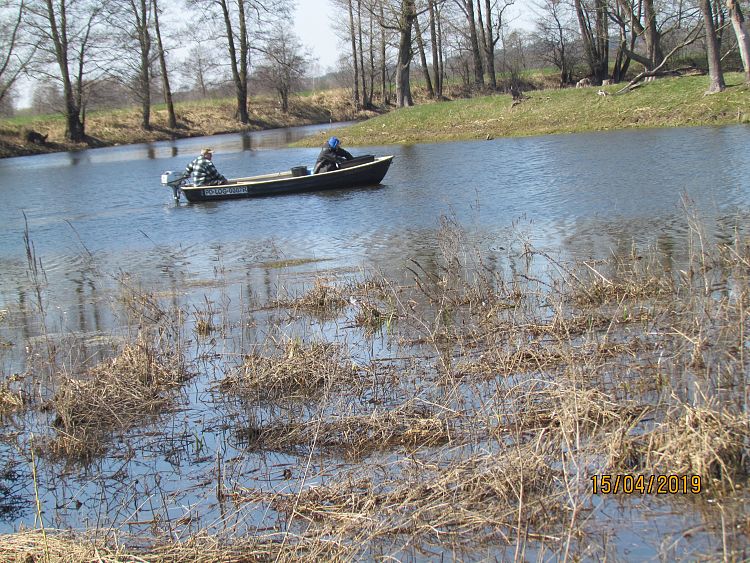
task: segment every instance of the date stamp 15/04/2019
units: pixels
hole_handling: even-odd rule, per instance
[[[622,474],[604,474],[591,476],[593,494],[655,494],[659,495],[676,494],[698,494],[702,492],[702,481],[700,475],[644,475]]]

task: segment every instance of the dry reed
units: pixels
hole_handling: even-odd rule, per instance
[[[360,458],[376,451],[388,451],[400,446],[410,450],[417,448],[430,447],[451,443],[459,438],[459,433],[457,417],[434,413],[428,409],[411,404],[404,404],[392,409],[375,411],[368,414],[336,415],[324,420],[308,420],[303,422],[277,423],[261,427],[249,427],[241,430],[240,434],[251,448],[294,451],[305,450],[313,446],[325,450],[339,452],[350,458]]]
[[[223,389],[248,399],[263,401],[279,400],[292,401],[314,398],[327,389],[341,385],[354,379],[357,374],[357,367],[350,361],[346,362],[340,346],[324,343],[305,343],[295,339],[289,339],[282,343],[274,353],[267,355],[252,353],[245,355],[241,365],[224,378],[221,385]]]
[[[160,342],[141,333],[134,343],[126,345],[119,355],[90,369],[79,378],[67,377],[60,384],[55,395],[46,408],[57,413],[53,424],[59,436],[47,445],[53,453],[84,456],[101,453],[103,446],[101,440],[108,433],[114,430],[123,431],[140,424],[163,411],[174,400],[170,393],[184,383],[189,375],[181,355],[174,350],[163,348]]]
[[[704,498],[736,499],[747,484],[750,436],[745,320],[750,299],[750,246],[741,240],[715,249],[697,233],[685,271],[661,261],[657,252],[634,252],[602,262],[565,265],[525,243],[522,256],[527,268],[489,270],[455,224],[446,220],[441,227],[440,253],[432,263],[411,263],[412,285],[369,280],[357,286],[320,279],[302,298],[272,303],[328,322],[342,318],[364,328],[397,318],[378,357],[359,367],[346,339],[334,344],[294,336],[242,349],[241,364],[227,368],[219,389],[243,398],[243,410],[259,421],[236,429],[246,453],[271,450],[316,460],[320,474],[314,482],[292,481],[280,491],[245,487],[238,481],[222,480],[222,494],[242,506],[255,503],[275,519],[275,536],[235,537],[223,544],[216,538],[197,536],[183,544],[156,545],[149,550],[148,561],[323,558],[348,560],[429,553],[429,548],[476,557],[480,546],[493,556],[513,545],[512,557],[523,561],[525,547],[563,559],[586,559],[592,525],[607,497],[591,502],[590,476],[613,473],[700,475],[706,484]],[[64,439],[83,439],[101,420],[128,427],[133,407],[126,401],[111,413],[96,400],[107,401],[109,390],[97,386],[93,370],[85,380],[63,383],[55,403]],[[131,300],[140,316],[162,321],[157,300]],[[170,389],[179,384],[166,369],[144,377],[156,388]],[[162,409],[170,394],[157,393],[140,400]],[[116,358],[108,372],[119,362],[133,373],[135,362]],[[162,353],[158,346],[151,352],[154,364]],[[748,530],[734,532],[746,540]]]

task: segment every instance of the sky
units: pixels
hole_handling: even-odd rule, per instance
[[[294,19],[294,28],[302,43],[310,49],[319,66],[319,72],[313,74],[325,74],[327,67],[335,67],[342,47],[341,42],[335,33],[331,22],[337,11],[328,0],[296,0],[297,7]]]

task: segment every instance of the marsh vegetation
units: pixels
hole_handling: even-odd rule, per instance
[[[76,336],[45,330],[45,346],[28,356],[22,372],[3,371],[0,404],[4,425],[5,486],[22,509],[33,503],[34,527],[0,537],[0,549],[14,560],[75,560],[222,561],[244,559],[431,557],[530,559],[642,558],[741,560],[746,557],[750,527],[746,507],[749,445],[747,320],[750,303],[750,239],[738,229],[733,240],[717,243],[687,207],[686,212],[686,259],[678,263],[649,246],[599,260],[563,262],[518,234],[499,263],[491,261],[455,220],[443,218],[435,241],[435,260],[410,259],[399,276],[367,271],[337,275],[333,271],[293,287],[280,284],[269,301],[231,299],[226,285],[189,303],[145,290],[132,280],[118,277],[119,295],[111,302],[122,325],[100,358],[77,354]],[[594,495],[592,476],[699,476],[701,493]],[[108,514],[74,532],[55,527],[56,514],[75,503],[104,506]],[[76,475],[79,486],[55,505],[39,491],[41,481],[54,488],[58,471]],[[88,498],[85,483],[101,471],[111,471],[124,489],[101,488],[98,498]],[[627,531],[655,518],[661,528],[631,553]],[[38,303],[27,303],[44,326],[45,285],[38,276]],[[9,327],[18,311],[9,310],[1,321]],[[148,463],[151,455],[169,460],[170,466]]]

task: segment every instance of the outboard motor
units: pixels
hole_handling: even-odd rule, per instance
[[[180,195],[180,191],[179,187],[182,183],[186,177],[183,173],[179,172],[169,171],[164,171],[161,176],[161,184],[172,188],[174,200],[179,203]]]

